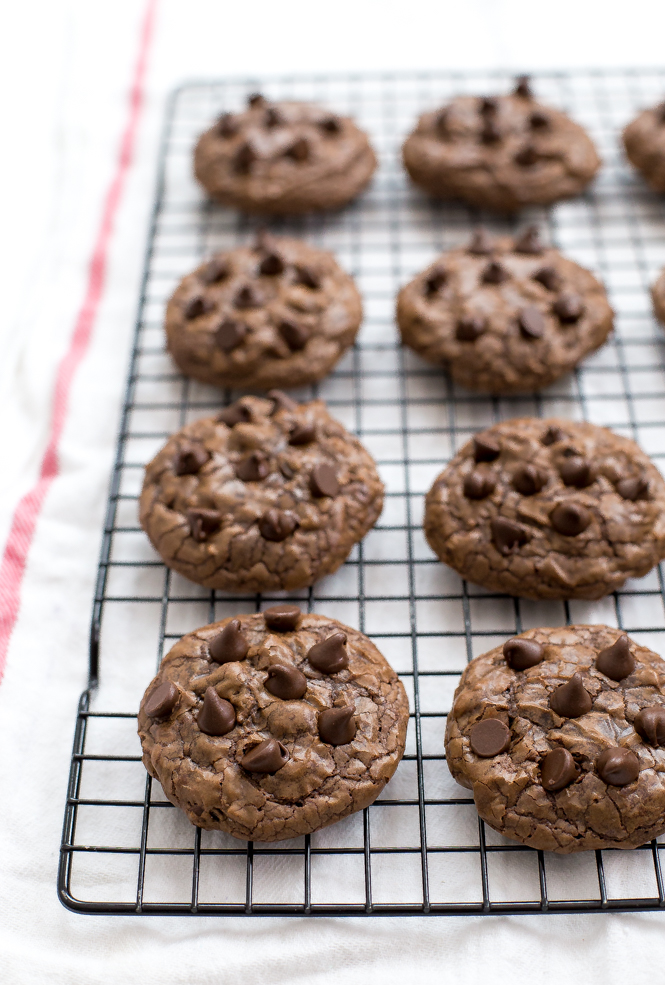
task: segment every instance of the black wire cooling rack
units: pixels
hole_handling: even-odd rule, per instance
[[[67,797],[58,884],[61,902],[79,912],[110,914],[380,915],[471,914],[654,909],[665,907],[660,839],[633,852],[605,851],[563,857],[527,849],[500,836],[479,821],[471,797],[453,782],[446,768],[443,742],[446,712],[465,661],[526,628],[577,621],[614,623],[659,652],[665,652],[665,590],[660,569],[599,603],[536,603],[499,596],[465,583],[435,559],[421,533],[423,494],[453,452],[476,430],[516,414],[558,415],[606,425],[637,440],[660,466],[665,458],[665,368],[662,336],[651,315],[647,289],[665,260],[665,209],[622,159],[618,132],[636,110],[665,94],[665,71],[598,71],[538,74],[533,81],[539,97],[567,110],[592,132],[605,164],[591,191],[570,203],[525,211],[518,223],[429,200],[409,185],[400,166],[399,145],[418,113],[461,91],[489,94],[510,86],[508,75],[433,73],[233,80],[186,84],[170,100],[160,156],[158,183],[124,408],[105,522],[92,617],[89,686],[80,699]],[[337,574],[288,597],[368,633],[402,675],[412,707],[406,754],[391,783],[372,807],[311,836],[265,846],[194,828],[144,772],[136,730],[136,709],[161,657],[184,631],[240,611],[253,611],[284,595],[236,597],[201,589],[164,568],[137,524],[137,499],[144,466],[172,431],[235,397],[179,376],[165,353],[161,324],[165,302],[180,277],[213,250],[249,241],[256,223],[205,200],[191,178],[191,150],[197,134],[222,110],[237,108],[256,88],[273,98],[315,99],[356,117],[370,133],[382,163],[369,192],[339,214],[273,223],[275,231],[292,233],[333,251],[357,280],[365,300],[365,321],[357,344],[325,382],[294,394],[301,398],[324,397],[339,420],[358,434],[376,459],[388,492],[383,516]],[[465,241],[479,220],[498,232],[537,221],[555,245],[601,274],[617,315],[615,336],[577,372],[538,395],[506,399],[472,395],[398,345],[392,313],[397,289],[441,251]]]

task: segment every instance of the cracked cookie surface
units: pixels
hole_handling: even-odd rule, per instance
[[[536,228],[529,228],[515,238],[494,238],[481,228],[467,247],[446,252],[399,291],[397,306],[397,319],[403,341],[427,361],[443,366],[456,382],[472,390],[499,394],[535,391],[549,385],[604,343],[613,326],[613,313],[601,283],[589,271],[540,242]]]
[[[257,94],[250,97],[247,108],[240,113],[226,113],[198,139],[194,155],[195,176],[211,196],[224,204],[234,206],[244,211],[265,214],[301,213],[340,208],[356,196],[368,183],[377,165],[376,157],[366,134],[348,117],[337,115],[313,103],[292,101],[272,102]]]
[[[665,750],[659,746],[665,739],[665,663],[656,653],[628,639],[620,630],[600,625],[533,629],[473,660],[463,672],[448,719],[445,740],[448,765],[455,780],[472,791],[479,815],[495,830],[530,847],[562,853],[605,848],[636,848],[665,831]],[[559,689],[575,687],[583,702],[561,701]],[[606,657],[622,648],[626,664],[618,669]],[[506,740],[492,744],[493,732],[501,738]]]
[[[206,829],[219,828],[239,838],[270,842],[313,832],[371,804],[393,774],[403,754],[408,718],[408,703],[402,683],[383,656],[366,636],[325,616],[300,614],[295,606],[279,606],[292,612],[278,630],[269,626],[269,614],[242,615],[200,628],[184,636],[165,656],[142,701],[138,720],[144,763],[149,773],[160,781],[168,800],[184,810],[193,824]],[[288,683],[280,698],[272,681],[280,676]]]
[[[529,204],[547,204],[579,194],[594,177],[601,163],[594,145],[586,131],[561,111],[535,101],[527,80],[522,80],[512,94],[489,97],[459,96],[443,107],[423,114],[403,145],[404,164],[413,181],[434,196],[445,199],[460,198],[473,205],[503,212],[513,212]]]
[[[322,400],[299,405],[278,391],[270,398],[244,397],[214,417],[195,421],[174,434],[147,467],[140,502],[140,521],[154,547],[168,566],[201,585],[237,593],[302,588],[337,570],[354,546],[376,522],[383,506],[383,487],[373,460],[362,444],[330,416]]]
[[[499,423],[466,443],[435,481],[426,498],[424,528],[428,542],[439,558],[467,579],[490,590],[528,598],[597,599],[620,587],[630,577],[642,577],[665,556],[665,481],[650,460],[634,442],[595,425],[556,419],[519,418]]]
[[[640,171],[651,188],[658,192],[665,192],[665,102],[644,110],[626,126],[623,132],[623,141],[627,156],[635,168]]]
[[[209,384],[239,388],[299,387],[319,380],[328,374],[355,339],[362,320],[362,302],[352,277],[340,268],[332,254],[314,248],[299,240],[262,234],[253,246],[220,252],[183,278],[167,304],[165,324],[168,350],[183,373]]]

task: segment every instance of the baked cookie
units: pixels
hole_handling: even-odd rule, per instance
[[[665,662],[655,653],[629,639],[622,631],[601,625],[576,625],[567,627],[531,629],[472,661],[462,675],[447,722],[445,743],[448,765],[455,780],[472,791],[479,815],[495,830],[530,847],[562,853],[609,848],[635,848],[665,832],[665,724]]]
[[[315,104],[307,102],[269,102],[260,94],[249,96],[247,108],[240,113],[225,113],[199,138],[194,154],[195,176],[211,196],[221,202],[251,213],[273,214],[302,213],[340,208],[354,198],[368,183],[377,165],[376,157],[366,134],[348,117],[336,115]]]
[[[206,829],[221,829],[239,838],[269,842],[311,833],[372,804],[394,773],[403,754],[409,712],[405,689],[392,668],[367,636],[323,615],[303,614],[294,605],[278,605],[258,614],[226,619],[185,635],[165,656],[141,703],[137,724],[147,771],[159,780],[169,801],[184,810],[192,823]]]
[[[479,228],[468,247],[447,251],[399,291],[397,306],[397,319],[403,342],[425,359],[446,368],[455,381],[469,389],[498,394],[535,391],[551,384],[604,342],[613,326],[613,313],[601,283],[587,270],[541,242],[536,227],[530,227],[515,238],[494,238]]]
[[[459,197],[472,205],[509,213],[531,204],[548,204],[581,193],[597,172],[601,163],[595,147],[586,131],[561,111],[541,104],[534,99],[528,80],[521,78],[512,94],[483,98],[461,95],[443,107],[423,114],[403,145],[404,164],[413,181],[434,196],[446,199]]]
[[[651,288],[651,294],[655,314],[661,324],[665,324],[665,268],[653,284]]]
[[[627,156],[635,168],[640,171],[649,185],[657,192],[665,192],[665,103],[661,103],[656,106],[643,111],[627,125],[623,132],[623,142]]]
[[[205,587],[245,593],[302,588],[337,570],[354,546],[376,522],[383,506],[383,487],[373,460],[362,444],[330,416],[322,400],[299,405],[278,390],[268,399],[246,396],[217,415],[191,423],[172,436],[147,467],[140,502],[140,521],[151,542],[168,566]]]
[[[598,599],[619,588],[629,578],[643,576],[665,556],[665,480],[636,443],[598,426],[559,419],[522,418],[505,421],[476,436],[462,447],[435,481],[426,498],[424,529],[428,542],[437,555],[463,577],[490,590],[533,599]]]
[[[354,341],[362,319],[362,301],[352,278],[339,267],[333,255],[297,240],[261,234],[253,247],[243,247],[218,254],[183,278],[168,303],[165,324],[168,349],[180,369],[187,375],[214,385],[244,388],[298,387],[324,378]]]

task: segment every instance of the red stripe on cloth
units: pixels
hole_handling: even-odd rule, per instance
[[[19,612],[21,588],[28,556],[38,519],[48,490],[59,473],[59,445],[69,405],[70,392],[75,373],[88,348],[103,292],[113,227],[132,157],[144,94],[144,83],[149,49],[152,36],[157,0],[148,0],[142,22],[137,59],[134,68],[126,123],[122,136],[115,172],[106,194],[99,227],[90,260],[85,295],[67,351],[60,362],[57,370],[48,441],[41,463],[38,481],[32,489],[21,498],[14,512],[5,549],[0,566],[0,682],[4,674],[9,643]]]

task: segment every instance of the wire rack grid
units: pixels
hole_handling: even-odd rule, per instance
[[[465,662],[525,628],[576,621],[613,623],[661,653],[665,648],[665,593],[661,569],[597,603],[538,603],[499,596],[462,581],[431,554],[421,531],[423,495],[450,456],[473,432],[501,419],[526,414],[590,420],[637,439],[661,468],[665,457],[665,364],[662,338],[649,309],[648,286],[665,260],[664,206],[623,162],[617,133],[638,107],[657,100],[665,90],[665,71],[542,73],[533,80],[539,98],[565,108],[592,132],[605,164],[592,189],[574,201],[523,213],[518,223],[537,222],[557,247],[601,274],[617,314],[614,338],[574,373],[536,396],[493,398],[467,393],[398,344],[393,315],[396,290],[439,252],[465,241],[479,220],[500,233],[519,225],[453,203],[434,203],[408,184],[399,162],[399,145],[419,112],[459,92],[493,93],[511,85],[507,75],[435,73],[259,79],[188,83],[169,102],[133,353],[105,523],[91,629],[89,686],[81,697],[68,787],[58,883],[60,898],[72,910],[102,914],[371,915],[473,914],[654,909],[665,907],[659,840],[632,852],[605,851],[564,857],[530,850],[502,837],[479,821],[471,797],[453,782],[446,768],[443,741],[446,713]],[[196,136],[221,110],[238,108],[256,88],[272,98],[312,98],[355,116],[369,132],[382,164],[368,192],[338,215],[275,221],[271,226],[332,250],[356,279],[364,296],[365,320],[357,343],[325,382],[294,394],[303,400],[319,395],[375,456],[387,491],[384,515],[336,574],[288,598],[366,631],[398,670],[409,692],[411,712],[406,754],[390,784],[372,807],[311,836],[274,844],[243,843],[224,834],[196,829],[165,798],[159,784],[145,775],[136,734],[136,708],[158,662],[180,634],[238,611],[255,611],[286,595],[239,597],[202,589],[164,568],[137,524],[137,500],[144,466],[173,430],[237,397],[179,376],[164,351],[162,321],[165,302],[180,277],[214,250],[248,242],[257,223],[205,200],[191,178],[191,149]]]

